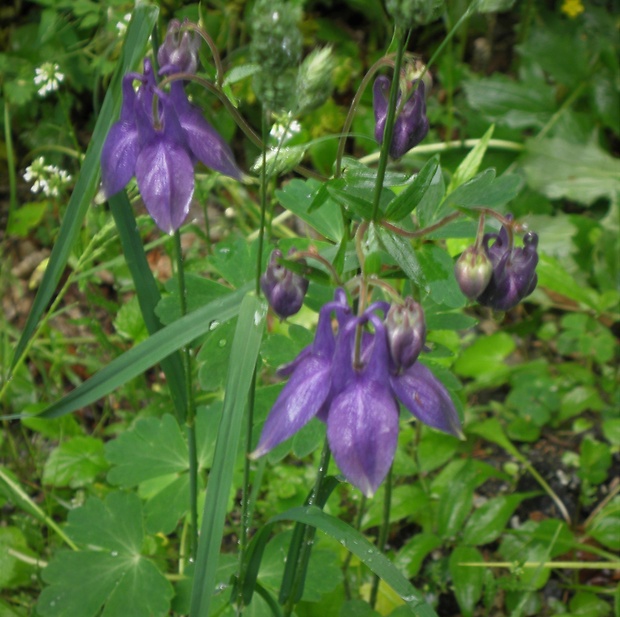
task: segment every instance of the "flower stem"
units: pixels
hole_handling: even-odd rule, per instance
[[[198,517],[197,512],[198,468],[195,428],[195,404],[193,394],[191,371],[191,354],[190,347],[186,346],[182,351],[182,356],[185,379],[185,384],[187,399],[186,431],[188,442],[188,453],[190,497],[191,543],[191,557],[195,560],[198,540]],[[177,266],[177,276],[181,316],[185,316],[187,312],[187,305],[185,277],[180,232],[176,230],[174,236],[175,255]]]
[[[377,175],[374,194],[372,220],[377,220],[380,200],[393,135],[392,136],[395,120],[397,99],[400,85],[400,71],[404,52],[405,42],[405,38],[402,31],[397,27],[395,34],[397,41],[397,49],[394,64],[394,72],[390,90],[386,122],[384,131],[382,147],[377,171]]]
[[[303,590],[305,574],[307,570],[307,566],[313,546],[316,532],[316,527],[306,526],[304,531],[302,544],[297,562],[295,565],[294,578],[290,594],[284,608],[284,617],[290,617],[295,605],[301,598]],[[322,484],[327,472],[331,455],[329,444],[326,437],[324,444],[313,490],[309,499],[307,505],[314,505],[320,492]]]
[[[387,542],[390,520],[392,489],[392,467],[391,465],[384,486],[383,518],[378,540],[377,544],[377,548],[383,553],[385,549]],[[380,580],[380,578],[375,574],[373,581],[370,597],[370,606],[374,609],[376,604]]]
[[[256,271],[256,294],[260,296],[261,291],[260,286],[260,279],[262,271],[262,259],[267,203],[267,175],[266,171],[267,137],[267,110],[263,108],[261,116],[262,138],[262,158],[260,180],[260,201],[261,201],[257,256]]]

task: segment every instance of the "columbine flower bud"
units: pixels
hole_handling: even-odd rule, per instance
[[[404,305],[392,304],[388,312],[385,322],[390,354],[397,370],[406,369],[414,364],[422,350],[425,341],[426,333],[424,314],[421,306],[410,297],[406,297]]]
[[[277,261],[284,256],[278,248],[272,252],[265,274],[260,279],[261,288],[274,312],[283,319],[297,313],[301,307],[310,282],[301,276],[292,272]],[[295,249],[290,249],[289,254],[295,253]],[[300,259],[301,264],[306,262]]]
[[[458,284],[463,294],[469,299],[474,300],[480,296],[487,287],[491,279],[493,272],[493,266],[484,249],[471,246],[466,249],[460,256],[455,265],[455,276]]]
[[[409,84],[409,91],[417,84],[416,88],[405,103],[395,121],[390,149],[390,155],[394,158],[399,158],[422,141],[429,131],[429,122],[426,116],[425,85],[423,81],[415,80]],[[383,144],[391,81],[385,76],[378,76],[373,86],[373,103],[375,118],[375,138],[379,144]],[[402,93],[398,93],[397,108],[399,107]]]
[[[173,19],[169,24],[164,42],[158,49],[157,59],[161,69],[168,69],[172,67],[178,72],[189,73],[195,73],[198,65],[198,51],[200,44],[200,38],[196,33],[183,28],[189,20],[185,19],[182,25],[177,19]]]
[[[523,240],[525,246],[517,248],[510,249],[506,229],[502,228],[500,234],[486,234],[482,239],[493,266],[493,273],[490,283],[481,295],[477,299],[480,304],[498,310],[505,311],[514,307],[523,299],[533,292],[537,283],[537,276],[535,270],[538,260],[537,248],[538,236],[533,232],[526,233]],[[488,244],[492,238],[496,238],[494,243],[489,249]]]

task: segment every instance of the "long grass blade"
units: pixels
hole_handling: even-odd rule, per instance
[[[151,336],[163,327],[155,312],[155,309],[161,297],[154,277],[147,261],[143,245],[137,229],[136,221],[126,192],[122,191],[108,200],[119,234],[126,262],[133,279],[140,308],[148,332]],[[185,376],[181,356],[176,352],[161,361],[161,366],[164,371],[179,422],[184,421],[187,411],[187,398],[185,388]]]
[[[60,400],[46,408],[42,413],[35,416],[41,418],[55,418],[68,414],[94,402],[135,377],[208,331],[214,322],[222,323],[236,316],[239,312],[239,305],[249,285],[222,298],[218,299],[191,313],[160,330],[155,334],[111,362],[92,377]],[[17,418],[31,417],[18,414]],[[6,420],[15,416],[5,416]]]
[[[117,117],[121,101],[121,81],[125,73],[135,68],[142,57],[150,34],[157,20],[159,9],[153,5],[142,5],[135,9],[127,31],[120,62],[104,101],[101,111],[74,190],[71,197],[46,269],[32,307],[13,356],[11,370],[15,367],[53,295],[65,267],[88,208],[97,190],[100,170],[100,157],[104,141],[110,127]]]
[[[338,541],[361,560],[372,571],[395,591],[400,596],[416,617],[437,617],[435,611],[424,599],[421,593],[412,586],[391,561],[366,539],[363,535],[343,521],[327,514],[315,506],[304,506],[291,509],[270,519],[269,523],[286,520],[290,520],[310,525],[322,531]]]
[[[248,294],[243,301],[232,345],[222,418],[218,432],[215,453],[208,484],[193,584],[190,617],[207,617],[212,594],[215,587],[219,555],[224,528],[227,504],[232,484],[234,468],[237,457],[239,441],[243,423],[243,416],[262,337],[266,310],[265,303]]]

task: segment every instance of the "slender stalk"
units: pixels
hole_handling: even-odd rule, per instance
[[[188,451],[190,498],[191,542],[191,557],[193,561],[196,557],[198,538],[198,523],[197,502],[198,480],[198,466],[195,427],[195,404],[193,394],[191,367],[191,352],[188,344],[182,351],[183,366],[185,375],[185,384],[187,399],[186,431],[188,442]],[[177,276],[181,315],[185,316],[187,312],[187,305],[185,277],[180,232],[176,230],[174,236],[175,255],[177,267]]]
[[[342,570],[344,579],[344,584],[345,596],[347,600],[351,600],[352,598],[349,580],[347,574],[353,555],[352,551],[347,551],[347,554],[343,564]],[[358,531],[361,529],[362,521],[366,508],[367,499],[365,495],[362,495],[361,501],[358,510],[354,524],[354,528]]]
[[[386,547],[389,529],[392,491],[392,482],[393,476],[391,465],[385,483],[383,509],[383,517],[377,544],[377,548],[383,553]],[[370,606],[374,609],[376,604],[380,580],[379,576],[375,575],[373,581],[370,597]]]
[[[306,526],[300,551],[298,560],[295,569],[294,581],[292,586],[290,595],[284,607],[284,617],[290,617],[296,604],[302,596],[304,582],[303,578],[312,549],[316,532],[316,527]],[[324,443],[314,487],[308,505],[312,505],[315,503],[328,469],[331,453],[327,437]]]
[[[267,203],[267,177],[266,170],[267,160],[266,156],[267,145],[267,111],[263,108],[261,116],[262,140],[261,144],[262,148],[262,158],[260,184],[260,196],[261,202],[257,257],[256,270],[256,292],[260,297],[260,279],[262,272],[262,255],[264,243],[264,237]]]
[[[9,210],[7,226],[8,231],[11,227],[13,218],[18,207],[17,198],[16,175],[14,153],[12,141],[9,104],[5,97],[4,109],[5,143],[8,173],[9,187]]]
[[[397,50],[395,58],[393,78],[391,84],[386,121],[380,157],[377,171],[377,175],[374,194],[372,220],[377,220],[378,213],[381,194],[391,146],[395,121],[397,100],[400,86],[400,71],[403,58],[405,43],[405,38],[398,27],[395,34],[397,41]]]

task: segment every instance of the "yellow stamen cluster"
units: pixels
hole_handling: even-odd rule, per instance
[[[567,15],[572,19],[576,18],[579,15],[584,12],[585,8],[581,0],[564,0],[560,10]]]

